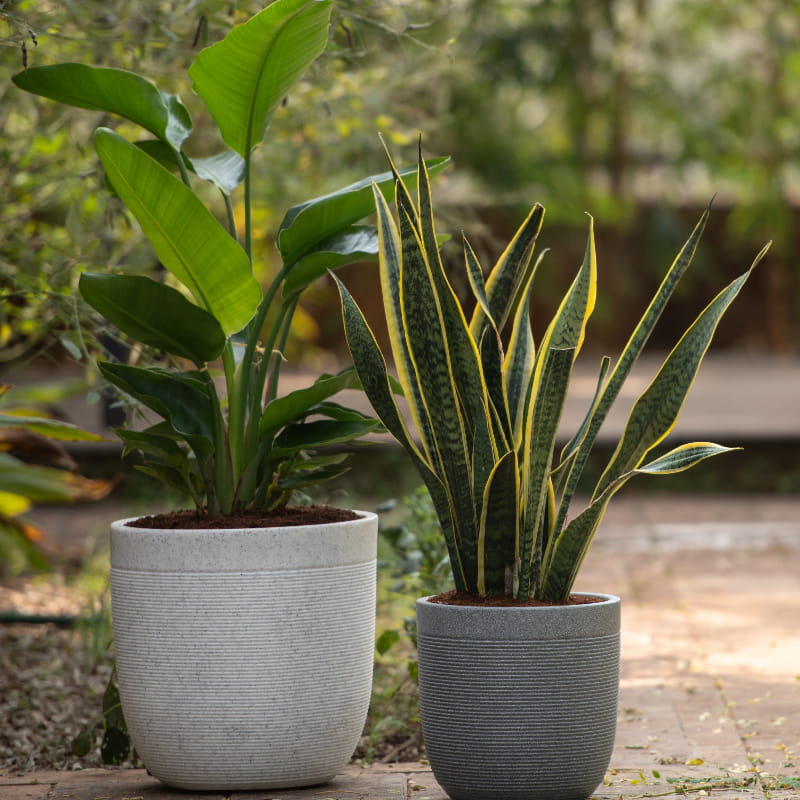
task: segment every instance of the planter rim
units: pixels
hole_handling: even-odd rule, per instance
[[[542,639],[581,639],[589,637],[613,635],[619,630],[621,601],[619,596],[596,592],[575,592],[576,595],[602,598],[601,602],[572,605],[534,606],[477,606],[451,605],[430,602],[429,595],[415,601],[420,635],[429,635],[441,638],[495,641]]]
[[[192,529],[160,529],[131,527],[127,523],[139,517],[124,518],[111,523],[111,566],[115,569],[149,570],[159,572],[185,571],[192,572],[247,572],[268,570],[305,569],[365,563],[376,558],[376,539],[370,534],[377,521],[377,514],[358,510],[356,519],[306,525],[254,528]]]

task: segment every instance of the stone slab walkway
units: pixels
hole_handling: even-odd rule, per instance
[[[612,505],[579,580],[578,590],[614,592],[623,598],[622,678],[617,743],[605,784],[595,793],[596,800],[664,797],[713,798],[724,800],[800,800],[800,498],[760,498],[724,499],[637,495]],[[177,792],[163,787],[140,770],[87,770],[0,777],[1,800],[170,800],[223,799],[224,793]],[[365,767],[351,765],[328,786],[289,791],[235,792],[235,800],[442,800],[446,797],[424,763]]]

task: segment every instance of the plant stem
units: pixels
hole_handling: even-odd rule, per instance
[[[226,211],[229,231],[233,239],[238,242],[238,235],[236,227],[233,207],[230,195],[224,192],[220,192],[222,193]]]

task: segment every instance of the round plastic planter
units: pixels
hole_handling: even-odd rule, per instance
[[[620,598],[596,594],[603,602],[564,606],[526,607],[477,607],[436,604],[424,598],[417,601],[419,676],[422,722],[427,755],[437,781],[453,800],[581,800],[590,797],[602,780],[609,763],[615,737],[619,678]]]
[[[276,528],[209,530],[157,530],[129,527],[124,519],[111,525],[111,585],[115,654],[121,700],[132,743],[150,773],[172,787],[199,790],[267,789],[319,784],[330,780],[349,761],[361,734],[370,698],[374,641],[377,516],[359,511],[359,519],[331,524]]]

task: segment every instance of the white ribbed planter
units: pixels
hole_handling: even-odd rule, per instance
[[[370,699],[374,641],[377,516],[360,511],[358,520],[323,525],[231,530],[158,530],[128,527],[124,519],[111,525],[111,590],[116,662],[123,709],[133,744],[149,772],[168,785],[195,790],[265,789],[318,784],[330,780],[349,761],[361,734]]]
[[[620,601],[616,596],[598,595],[604,602],[578,605],[537,607],[475,607],[435,604],[424,598],[417,601],[419,676],[422,723],[427,755],[436,779],[453,800],[583,800],[591,796],[606,774],[615,738],[619,674]]]

